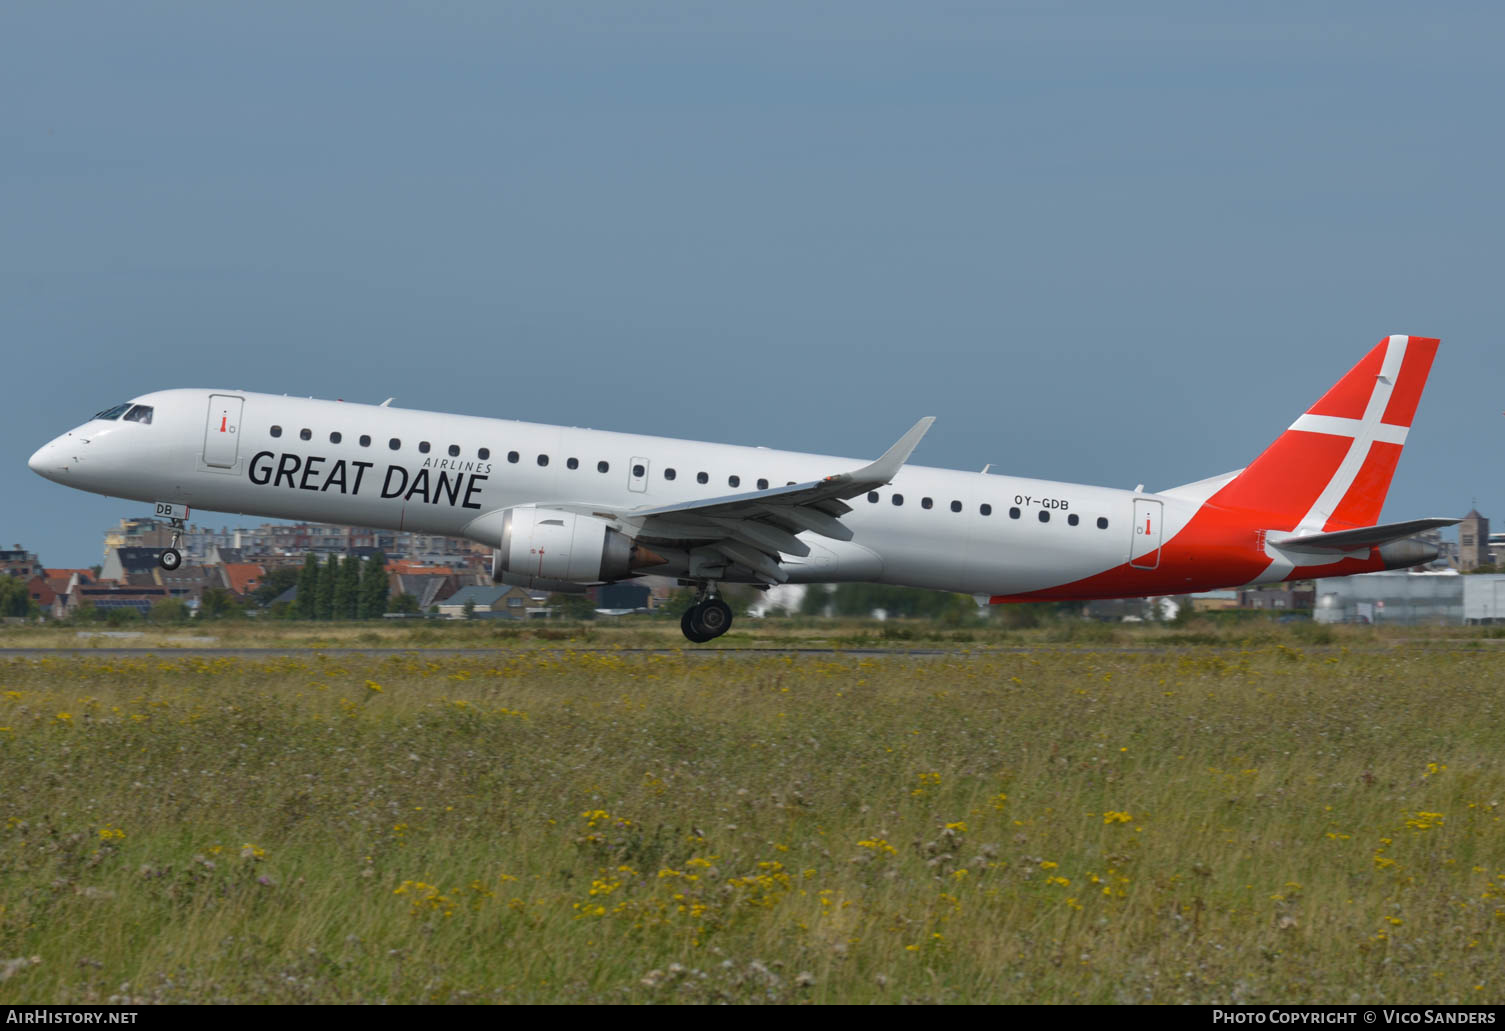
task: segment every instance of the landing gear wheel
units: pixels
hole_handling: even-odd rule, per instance
[[[685,611],[681,619],[681,626],[684,636],[693,643],[706,643],[713,635],[708,636],[698,623],[697,618],[701,605],[695,604]]]
[[[163,569],[170,571],[178,569],[182,562],[182,553],[175,548],[168,548],[162,552],[159,558],[159,563]]]
[[[694,643],[705,643],[727,632],[731,626],[733,614],[729,606],[719,598],[712,597],[693,604],[682,616],[681,627],[685,637]]]
[[[733,611],[720,597],[712,597],[700,603],[696,622],[709,639],[721,636],[729,630],[733,621]]]

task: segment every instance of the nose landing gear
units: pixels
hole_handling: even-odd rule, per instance
[[[704,643],[724,634],[732,627],[733,615],[730,606],[718,596],[711,594],[710,584],[702,585],[696,601],[682,616],[681,627],[686,638],[694,643]]]
[[[172,535],[169,547],[159,555],[158,561],[163,570],[174,571],[182,565],[182,553],[177,549],[186,527],[185,521],[188,511],[184,505],[169,503],[158,503],[156,506],[157,514],[167,516],[172,530]]]

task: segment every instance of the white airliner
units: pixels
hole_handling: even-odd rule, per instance
[[[57,484],[150,503],[180,529],[189,508],[464,536],[494,548],[492,575],[499,582],[564,592],[653,572],[698,586],[699,598],[681,620],[687,638],[700,643],[725,633],[733,620],[716,584],[877,582],[991,596],[993,603],[1184,594],[1223,587],[1401,568],[1435,559],[1438,549],[1411,536],[1459,520],[1436,517],[1375,526],[1439,342],[1400,334],[1383,340],[1245,469],[1156,493],[912,466],[906,462],[934,420],[925,417],[872,463],[827,456],[228,390],[176,389],[152,393],[115,406],[40,448],[29,467]],[[175,546],[160,555],[166,569],[182,562]]]

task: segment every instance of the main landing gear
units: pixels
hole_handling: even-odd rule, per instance
[[[681,625],[685,637],[693,643],[705,643],[726,633],[732,625],[734,615],[729,605],[719,597],[711,594],[709,585],[702,585],[696,601],[682,616]]]

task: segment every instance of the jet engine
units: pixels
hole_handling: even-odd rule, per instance
[[[599,518],[554,509],[514,508],[502,512],[498,547],[494,550],[492,571],[493,581],[552,590],[580,589],[578,585],[614,581],[631,576],[636,569],[663,563],[664,559],[651,551],[634,545],[632,540]]]

